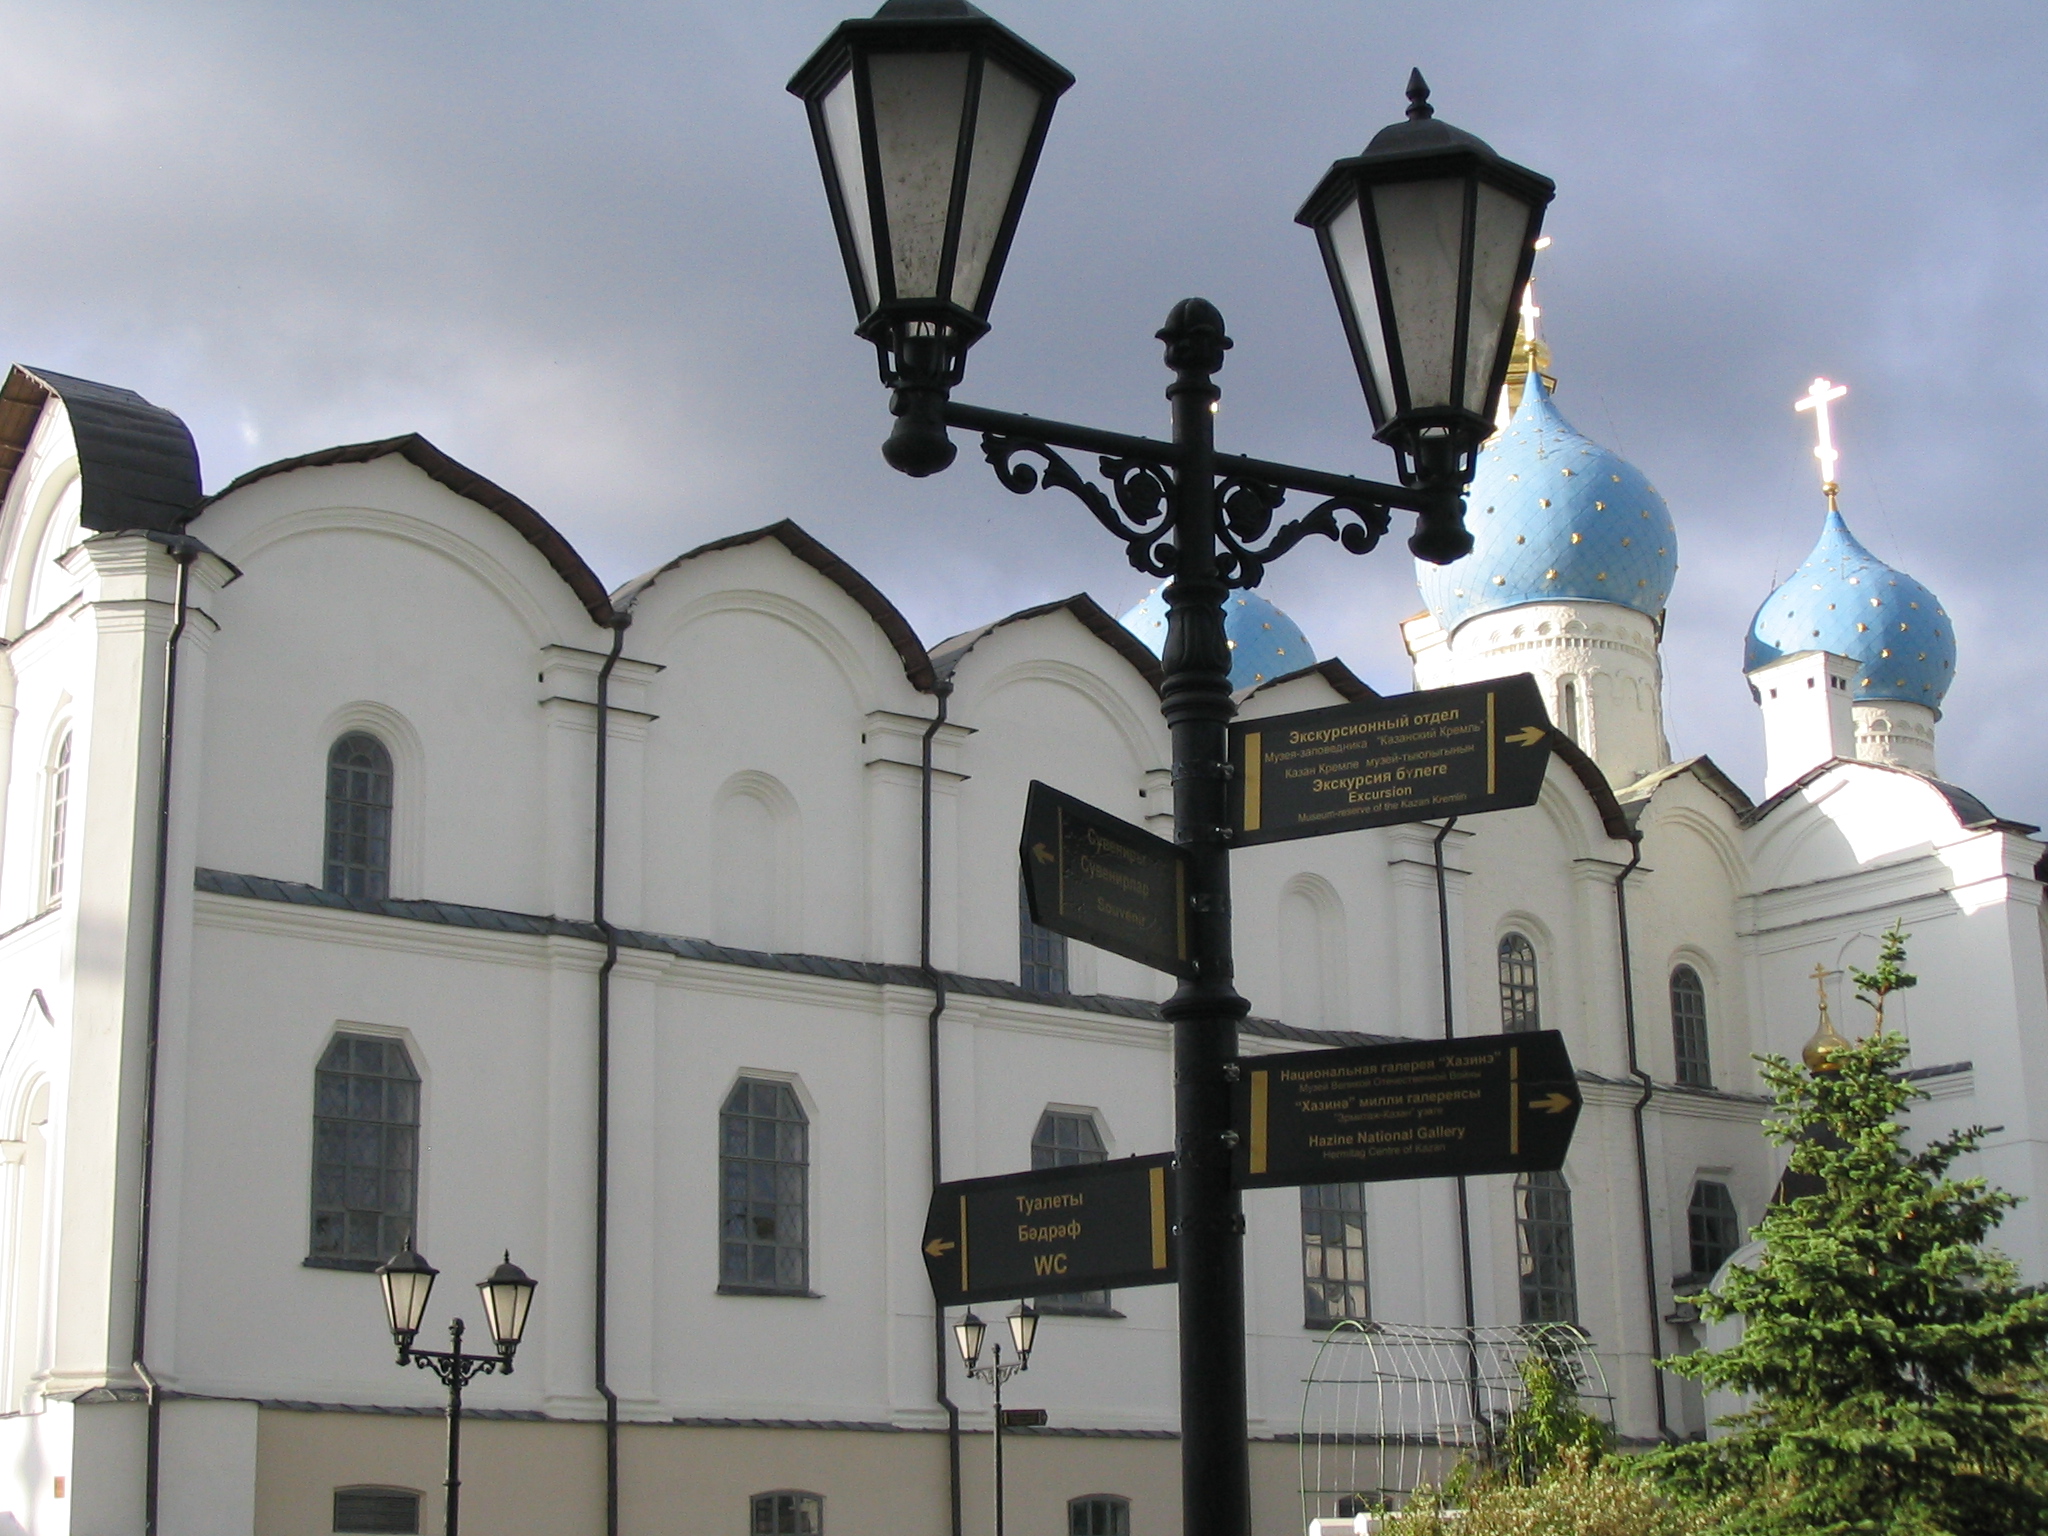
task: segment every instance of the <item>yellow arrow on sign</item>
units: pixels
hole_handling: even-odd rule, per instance
[[[924,1245],[924,1250],[929,1257],[939,1258],[958,1245],[953,1241],[941,1238],[936,1238]]]
[[[1531,1101],[1528,1107],[1532,1110],[1541,1110],[1551,1114],[1561,1114],[1573,1108],[1576,1100],[1561,1092],[1553,1092],[1544,1097]]]
[[[1546,733],[1542,728],[1532,725],[1506,735],[1505,740],[1510,743],[1532,748],[1543,740]]]
[[[1035,857],[1042,863],[1050,864],[1055,861],[1055,857],[1042,841],[1032,845],[1032,851]]]

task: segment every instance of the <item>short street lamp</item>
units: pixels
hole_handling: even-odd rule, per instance
[[[465,1324],[459,1316],[450,1325],[451,1350],[444,1352],[415,1349],[412,1342],[420,1328],[437,1272],[408,1242],[407,1248],[377,1269],[383,1292],[388,1323],[398,1350],[398,1365],[412,1364],[435,1372],[448,1388],[446,1469],[445,1536],[458,1536],[461,1398],[463,1386],[475,1375],[512,1374],[513,1357],[522,1335],[537,1284],[505,1255],[504,1261],[478,1287],[496,1354],[468,1355],[461,1350]]]
[[[1257,586],[1267,565],[1313,533],[1361,555],[1380,543],[1397,508],[1419,514],[1409,550],[1443,564],[1471,551],[1462,502],[1509,363],[1518,295],[1527,279],[1552,182],[1503,159],[1480,140],[1436,120],[1420,73],[1410,75],[1406,116],[1329,170],[1297,217],[1316,232],[1379,439],[1395,451],[1399,485],[1215,452],[1216,374],[1231,343],[1215,306],[1196,298],[1175,305],[1163,330],[1174,429],[1168,442],[953,402],[969,350],[981,337],[1054,106],[1072,75],[964,0],[889,0],[873,17],[843,22],[789,83],[807,107],[861,336],[875,345],[896,423],[883,454],[899,471],[928,476],[953,461],[949,427],[981,432],[983,454],[1008,490],[1064,489],[1125,544],[1134,568],[1169,580],[1161,700],[1172,737],[1176,841],[1188,849],[1188,949],[1195,973],[1163,1007],[1174,1029],[1184,1529],[1195,1536],[1243,1536],[1249,1517],[1240,1205],[1231,1177],[1230,1085],[1237,1075],[1237,1027],[1249,1004],[1234,990],[1230,918],[1227,726],[1234,713],[1224,607],[1230,591]],[[1059,449],[1095,455],[1104,487],[1086,481]],[[1298,516],[1280,517],[1288,495],[1318,498]]]
[[[1000,1341],[991,1344],[992,1360],[986,1367],[978,1364],[988,1326],[970,1310],[953,1329],[969,1377],[991,1383],[994,1396],[993,1479],[994,1536],[1005,1536],[1005,1512],[1002,1386],[1012,1376],[1027,1370],[1039,1316],[1026,1302],[1007,1318],[1016,1358],[1008,1364],[1003,1362]]]

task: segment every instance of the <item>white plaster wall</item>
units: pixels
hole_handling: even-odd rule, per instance
[[[370,1276],[305,1268],[313,1063],[337,1024],[400,1034],[425,1080],[419,1245],[446,1272],[428,1326],[478,1314],[468,1285],[507,1247],[542,1283],[517,1373],[475,1385],[476,1403],[590,1418],[595,944],[191,892],[193,864],[318,884],[324,753],[341,721],[383,719],[400,751],[400,894],[577,918],[587,915],[594,679],[609,638],[517,532],[397,459],[276,476],[209,509],[201,531],[243,569],[201,583],[174,813],[152,1358],[170,1387],[222,1398],[434,1406],[432,1378],[394,1366]],[[630,1419],[701,1415],[932,1424],[930,1296],[916,1248],[927,1198],[925,991],[625,951],[614,977],[612,1375]],[[1847,764],[1748,826],[1702,775],[1679,771],[1637,791],[1643,862],[1629,884],[1640,1059],[1660,1085],[1672,1077],[1667,974],[1681,956],[1706,978],[1718,1094],[1660,1091],[1646,1115],[1658,1287],[1685,1268],[1684,1200],[1703,1170],[1729,1181],[1746,1220],[1761,1212],[1777,1163],[1756,1135],[1751,1049],[1796,1050],[1812,1027],[1810,968],[1866,964],[1884,925],[1903,915],[1923,985],[1894,1011],[1921,1066],[1968,1060],[1927,1119],[2003,1125],[1983,1166],[2023,1194],[2048,1185],[2048,1144],[2032,1116],[2048,1085],[2048,980],[2033,840],[2003,828],[1963,829],[1938,794],[1913,775]],[[611,917],[639,929],[716,939],[734,902],[772,892],[748,921],[777,948],[897,963],[917,960],[918,756],[937,700],[910,685],[905,658],[848,592],[770,538],[685,560],[642,591],[614,683]],[[0,1030],[40,991],[53,1015],[0,1054],[0,1112],[46,1079],[54,1172],[48,1366],[76,1385],[122,1368],[135,1126],[138,843],[149,801],[150,677],[161,656],[169,564],[146,549],[80,550],[80,601],[11,648],[0,920]],[[1497,940],[1512,927],[1538,946],[1544,1020],[1595,1075],[1571,1157],[1582,1317],[1609,1364],[1631,1432],[1649,1429],[1649,1344],[1613,884],[1632,851],[1602,821],[1614,815],[1557,759],[1537,806],[1465,821],[1445,840],[1456,1031],[1498,1031]],[[1016,843],[1026,784],[1037,777],[1134,821],[1170,832],[1167,736],[1146,680],[1065,608],[987,632],[958,663],[934,782],[935,959],[972,976],[1017,976]],[[1434,1037],[1443,1023],[1431,826],[1261,846],[1235,860],[1239,977],[1256,1013],[1298,1024]],[[955,992],[939,1027],[947,1178],[1020,1170],[1048,1103],[1093,1112],[1115,1157],[1172,1145],[1169,1030],[1155,1021]],[[790,1079],[813,1116],[813,1298],[717,1294],[717,1105],[741,1071]],[[1593,751],[1615,780],[1663,763],[1650,621],[1595,604],[1579,615],[1491,615],[1460,666],[1586,678]],[[1165,1287],[1118,1291],[1119,1319],[1050,1317],[1027,1384],[1060,1424],[1160,1430],[1176,1420],[1174,1294]],[[1303,1327],[1297,1195],[1282,1189],[1246,1197],[1250,1403],[1257,1428],[1291,1432],[1316,1336]],[[1461,1310],[1452,1184],[1437,1180],[1368,1191],[1374,1311],[1392,1321],[1456,1323]],[[61,718],[80,719],[80,899],[32,921],[42,747]],[[209,1529],[244,1529],[245,1414],[208,1404],[167,1420],[167,1456]],[[1471,1181],[1479,1322],[1519,1320],[1509,1179]],[[1170,981],[1075,945],[1073,988],[1157,1000]],[[748,867],[719,815],[738,793],[767,809],[776,858]],[[124,1409],[93,1419],[94,1490],[126,1489]],[[0,1421],[41,1477],[75,1413]],[[1337,703],[1318,675],[1251,696],[1248,715]],[[2048,1252],[2025,1206],[2007,1236],[2031,1275],[2048,1273]],[[21,544],[29,496],[18,476],[0,539]],[[223,1253],[243,1265],[232,1306],[211,1281]]]

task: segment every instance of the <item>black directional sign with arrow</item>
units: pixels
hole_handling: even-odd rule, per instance
[[[1558,1170],[1562,1166],[1581,1107],[1581,1094],[1561,1035],[1554,1030],[1270,1055],[1244,1061],[1236,1088],[1236,1179],[1241,1188]]]
[[[1020,852],[1028,902],[1034,923],[1182,978],[1192,976],[1187,933],[1186,852],[1178,846],[1035,780],[1030,786]]]
[[[1160,1154],[940,1184],[932,1195],[922,1247],[935,1298],[943,1306],[1027,1296],[1177,1282],[1178,1270],[1171,1220],[1175,1189],[1172,1154]]]
[[[1540,793],[1554,736],[1533,676],[1520,676],[1242,722],[1231,726],[1233,841],[1245,845],[1531,805]]]

